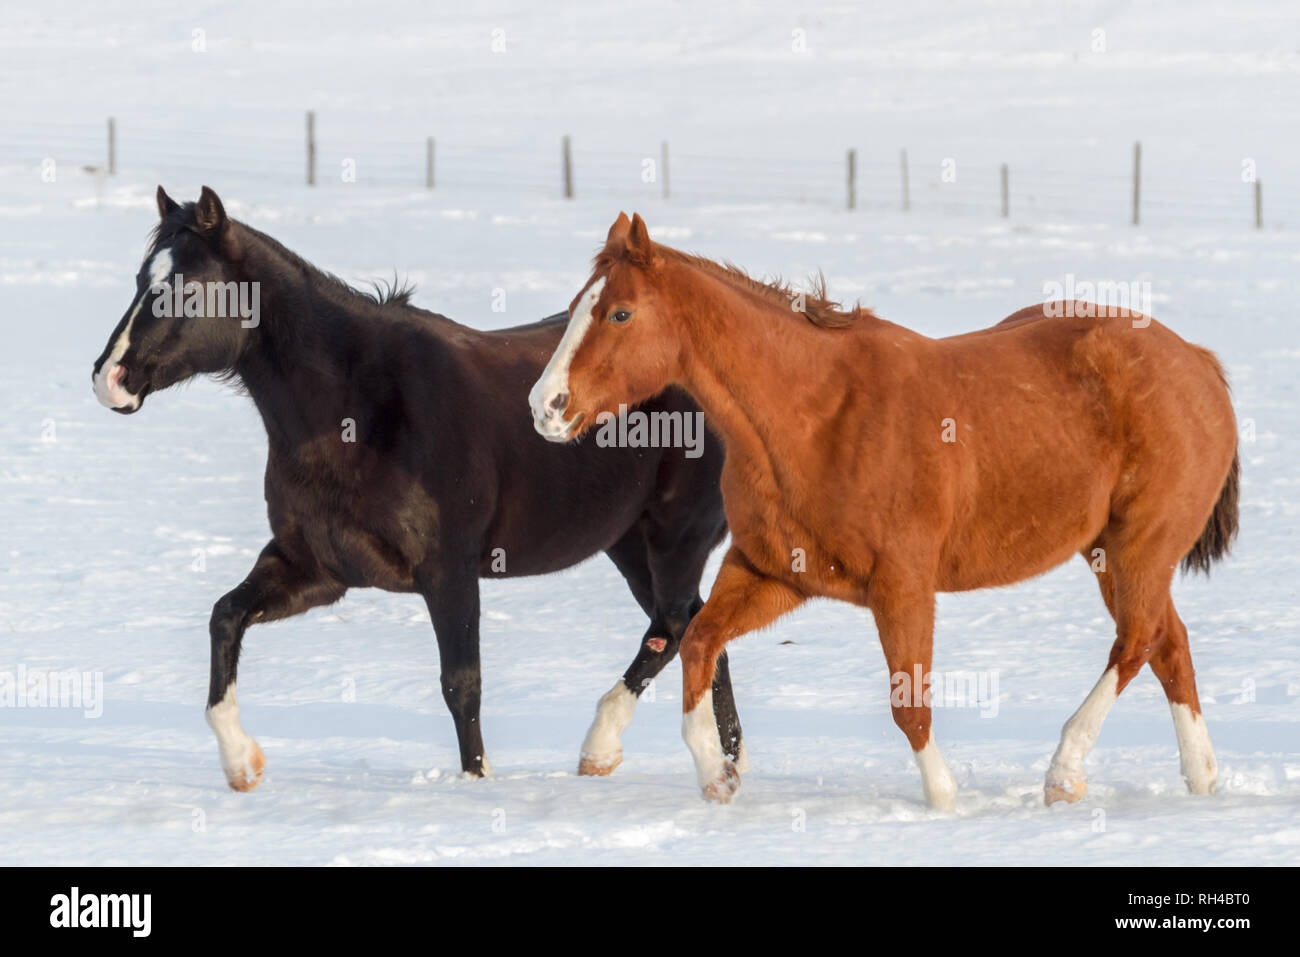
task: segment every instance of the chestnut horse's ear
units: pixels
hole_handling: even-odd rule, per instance
[[[611,227],[607,235],[607,245],[610,245],[621,242],[631,227],[631,222],[625,212],[620,212],[618,217]]]
[[[159,214],[161,219],[165,219],[170,213],[179,208],[179,206],[166,192],[161,184],[157,187],[156,197]]]
[[[634,214],[625,241],[625,247],[631,259],[642,262],[649,262],[651,255],[652,245],[645,222],[639,214]]]
[[[201,235],[217,240],[222,254],[231,260],[239,260],[241,251],[240,244],[219,198],[211,188],[203,186],[200,198],[195,205],[196,231]]]

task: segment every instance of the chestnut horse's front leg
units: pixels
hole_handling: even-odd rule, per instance
[[[908,739],[921,774],[924,798],[929,807],[940,810],[953,810],[955,803],[956,783],[939,750],[932,733],[931,689],[935,591],[929,579],[913,569],[926,567],[927,563],[910,556],[910,560],[899,564],[879,560],[871,580],[868,603],[874,617],[890,676],[891,717]]]
[[[727,642],[748,632],[767,625],[804,602],[805,596],[785,583],[762,574],[733,546],[726,554],[709,598],[687,628],[680,646],[683,676],[683,737],[694,758],[700,786],[706,799],[727,804],[739,787],[739,775],[733,762],[724,751],[715,719],[712,691],[717,660]]]

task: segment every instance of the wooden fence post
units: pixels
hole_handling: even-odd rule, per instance
[[[1139,225],[1140,217],[1141,160],[1141,145],[1139,140],[1134,145],[1133,186],[1132,209],[1132,224],[1135,226]]]
[[[1001,215],[1004,219],[1009,217],[1009,172],[1008,165],[1003,163],[1000,170],[1001,188]]]
[[[1256,178],[1254,186],[1255,225],[1256,229],[1262,229],[1263,225],[1262,212],[1262,185],[1260,180]]]
[[[562,142],[563,168],[563,181],[564,195],[566,199],[571,199],[573,195],[572,170],[570,139],[569,135],[564,135]]]
[[[435,139],[431,136],[426,139],[426,188],[432,190],[435,184],[434,162],[435,152]]]
[[[849,149],[847,155],[847,208],[852,211],[856,206],[856,150]]]
[[[113,175],[116,173],[116,140],[115,119],[112,117],[108,117],[108,155],[107,168],[108,174]]]
[[[306,115],[306,179],[307,185],[315,185],[316,179],[316,149],[314,131],[315,133],[315,118],[314,111],[308,111]]]
[[[902,192],[902,210],[907,212],[910,208],[909,183],[909,175],[907,151],[905,148],[900,151],[900,161]]]
[[[666,140],[661,142],[661,163],[662,193],[664,200],[668,199],[670,195],[669,172],[669,158],[668,143]]]

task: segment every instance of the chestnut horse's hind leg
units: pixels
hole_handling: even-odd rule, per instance
[[[243,634],[249,625],[294,616],[316,606],[332,603],[342,597],[346,589],[294,565],[279,544],[273,540],[264,548],[248,577],[214,604],[210,623],[211,649],[210,687],[206,717],[217,738],[222,766],[231,789],[248,792],[258,786],[265,766],[265,759],[255,740],[244,731],[240,723],[236,691],[237,666]]]
[[[1047,772],[1044,789],[1045,801],[1049,805],[1057,801],[1076,802],[1087,793],[1087,780],[1082,762],[1094,745],[1102,724],[1119,694],[1153,656],[1161,651],[1168,635],[1167,612],[1171,605],[1169,594],[1172,562],[1151,561],[1149,565],[1157,570],[1143,576],[1122,572],[1124,565],[1121,556],[1110,555],[1111,570],[1098,575],[1104,599],[1116,620],[1117,632],[1105,671],[1084,702],[1064,726],[1060,743]]]
[[[683,737],[695,761],[698,781],[706,799],[720,803],[728,803],[739,787],[739,771],[723,746],[715,716],[714,685],[718,660],[726,643],[743,634],[769,624],[804,601],[804,596],[783,582],[762,576],[734,547],[727,552],[709,598],[686,630],[680,649],[683,673]]]
[[[1186,628],[1170,600],[1166,616],[1166,637],[1164,643],[1152,657],[1149,664],[1164,688],[1171,710],[1179,746],[1181,771],[1191,794],[1211,794],[1217,790],[1218,780],[1217,762],[1199,703]]]
[[[922,777],[923,794],[928,807],[940,810],[951,810],[955,807],[956,783],[941,754],[933,736],[931,707],[924,702],[931,672],[935,598],[933,590],[913,584],[892,581],[883,570],[877,570],[871,584],[869,600],[890,674],[890,701],[893,720],[907,737]]]
[[[1149,665],[1164,689],[1170,706],[1180,751],[1181,770],[1191,794],[1208,794],[1217,791],[1218,777],[1217,762],[1200,707],[1186,628],[1178,615],[1171,598],[1166,613],[1166,635],[1164,643],[1150,659]],[[1102,596],[1111,615],[1115,616],[1114,582],[1111,575],[1104,571],[1097,575]],[[1092,551],[1084,551],[1083,557],[1091,563],[1094,559]]]

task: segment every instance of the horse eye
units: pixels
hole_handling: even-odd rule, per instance
[[[618,310],[609,315],[609,321],[617,323],[623,323],[627,321],[631,318],[631,312],[624,310]]]

